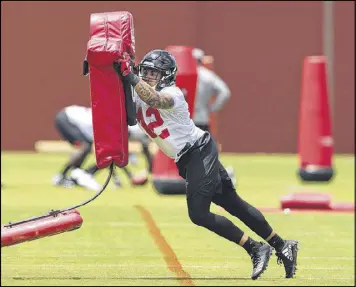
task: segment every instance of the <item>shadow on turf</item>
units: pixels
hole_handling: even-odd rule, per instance
[[[178,277],[180,278],[174,277],[108,277],[104,278],[98,277],[12,277],[13,280],[91,280],[95,279],[100,280],[104,279],[111,280],[227,280],[253,280],[249,277],[240,278],[236,277]],[[261,278],[258,280],[276,280],[276,278]]]

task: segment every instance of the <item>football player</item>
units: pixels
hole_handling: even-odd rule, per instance
[[[190,116],[187,103],[181,90],[175,85],[177,69],[175,58],[167,51],[163,50],[153,50],[144,56],[138,67],[139,75],[133,73],[133,63],[129,57],[113,64],[114,68],[120,77],[124,77],[132,86],[135,92],[136,117],[139,125],[167,156],[175,160],[180,176],[186,180],[186,197],[189,217],[194,224],[201,226],[234,243],[244,248],[252,259],[253,269],[251,279],[257,279],[267,268],[273,248],[275,248],[277,256],[284,265],[286,278],[290,278],[294,276],[296,270],[297,260],[298,242],[293,240],[285,240],[275,232],[260,211],[242,199],[237,193],[226,170],[219,160],[217,147],[209,132],[196,127]],[[255,241],[227,218],[211,212],[210,207],[212,202],[222,207],[232,215],[238,218],[254,232],[268,243]]]
[[[82,168],[84,162],[92,151],[93,141],[93,132],[91,108],[82,106],[72,105],[63,109],[56,114],[55,123],[55,127],[63,139],[77,148],[71,153],[69,160],[65,165],[61,172],[55,175],[52,180],[53,184],[68,187],[70,187],[76,184],[91,190],[98,191],[103,187],[93,178],[94,174],[100,169],[94,164],[86,169]],[[146,183],[148,179],[146,174],[138,175],[133,175],[127,167],[124,167],[123,170],[133,185],[141,185]],[[138,136],[136,131],[135,135],[137,140],[141,141],[141,142],[144,147],[143,152],[147,158],[148,164],[148,168],[151,168],[151,158],[148,149],[148,144],[147,140],[144,140],[145,135]],[[113,181],[117,187],[121,186],[121,182],[117,174],[114,171],[113,176]],[[132,129],[129,125],[129,130]]]

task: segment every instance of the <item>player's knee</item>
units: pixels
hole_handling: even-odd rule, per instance
[[[83,142],[82,145],[82,150],[85,155],[89,154],[91,151],[92,147],[92,143],[87,142]]]
[[[200,212],[196,210],[190,210],[189,213],[189,217],[191,221],[195,224],[199,226],[206,226],[208,222],[208,213]]]

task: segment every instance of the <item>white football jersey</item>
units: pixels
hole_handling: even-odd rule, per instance
[[[170,109],[156,109],[149,106],[143,101],[139,97],[134,90],[134,100],[136,104],[136,116],[138,123],[141,128],[159,147],[167,156],[178,161],[177,154],[185,147],[186,143],[194,144],[204,133],[200,128],[196,127],[190,116],[187,103],[181,90],[175,86],[170,86],[162,89],[161,91],[174,97],[174,106]]]
[[[88,139],[89,140],[93,141],[93,131],[92,116],[92,112],[91,108],[89,108],[82,106],[74,105],[73,105],[66,107],[64,110],[67,116],[69,121],[74,125],[78,127],[79,129]]]

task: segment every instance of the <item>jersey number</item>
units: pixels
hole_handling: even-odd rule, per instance
[[[142,127],[147,133],[151,138],[155,138],[158,136],[163,139],[167,138],[170,134],[167,128],[165,129],[158,135],[154,133],[154,128],[160,127],[164,122],[158,110],[151,107],[149,107],[146,111],[146,117],[150,117],[150,116],[154,115],[155,119],[155,121],[151,122],[148,124],[145,123],[143,115],[142,108],[139,108],[137,112],[136,117]]]

